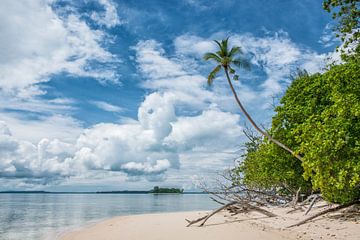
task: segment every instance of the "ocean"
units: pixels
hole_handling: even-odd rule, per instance
[[[203,210],[210,210],[219,206],[211,200],[207,194],[161,194],[157,195],[151,194],[52,194],[50,193],[42,194],[18,193],[0,194],[0,240],[55,240],[60,233],[74,229],[106,219],[116,216],[152,213],[184,211]]]

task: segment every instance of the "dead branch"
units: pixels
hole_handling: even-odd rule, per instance
[[[204,221],[198,226],[203,226],[210,217],[223,210],[226,209],[231,213],[232,213],[232,216],[240,213],[252,211],[256,211],[269,217],[276,217],[276,215],[275,214],[271,212],[256,206],[254,206],[248,203],[244,202],[236,201],[232,201],[215,210],[211,213],[203,217],[191,221],[187,219],[185,219],[188,223],[187,227],[191,226],[192,225],[201,221]],[[238,205],[240,206],[235,206]]]
[[[201,226],[203,226],[208,219],[212,216],[224,209],[225,209],[230,206],[239,203],[235,201],[232,202],[228,203],[209,214],[203,221],[200,225]]]
[[[278,216],[273,213],[262,208],[250,205],[251,204],[246,204],[246,207],[250,208],[249,209],[257,211],[269,217],[275,217]]]
[[[295,207],[299,200],[299,196],[301,189],[301,188],[300,186],[298,190],[297,190],[293,200],[293,204],[292,202],[293,207]]]
[[[208,216],[206,215],[202,217],[192,221],[187,219],[185,219],[188,223],[187,227],[191,226],[191,225],[196,223],[206,218]]]
[[[211,213],[204,217],[197,219],[193,221],[189,221],[187,227],[188,227],[194,224],[203,220],[205,220],[199,225],[202,226],[203,226],[208,219],[212,216],[224,209],[225,209],[230,206],[239,203],[235,201],[234,201],[232,202],[231,202],[227,204],[226,204],[219,208],[215,210]]]
[[[318,197],[319,196],[315,195],[308,208],[304,215],[307,215],[310,211],[314,205],[316,201],[318,198]]]
[[[360,200],[357,200],[357,201],[349,203],[342,205],[337,206],[337,207],[327,209],[316,214],[301,221],[295,224],[289,226],[286,228],[289,228],[302,225],[309,221],[319,217],[323,215],[328,213],[337,211],[341,209],[349,207],[356,204],[360,204]]]
[[[225,205],[226,204],[218,200],[213,197],[210,197],[210,199],[221,205]]]

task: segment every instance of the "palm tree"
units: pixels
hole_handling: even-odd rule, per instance
[[[272,137],[272,136],[265,131],[258,127],[258,126],[251,117],[246,110],[239,99],[230,78],[230,74],[233,75],[233,80],[238,80],[239,76],[235,74],[234,66],[241,68],[248,69],[250,68],[250,64],[245,58],[241,58],[242,52],[240,47],[234,46],[229,51],[228,44],[228,37],[220,42],[215,39],[215,43],[219,46],[219,50],[215,53],[206,53],[203,58],[207,61],[208,60],[212,60],[216,62],[217,66],[212,70],[208,76],[208,84],[211,85],[214,79],[221,69],[223,69],[225,73],[227,80],[235,99],[241,110],[250,122],[255,129],[260,132],[263,136],[267,138],[272,142],[289,152],[298,159],[302,162],[302,157],[296,153],[288,147]]]

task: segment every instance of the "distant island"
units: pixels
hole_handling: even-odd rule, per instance
[[[129,190],[121,191],[98,191],[95,193],[100,194],[150,194],[148,193],[155,194],[180,194],[184,193],[184,191],[183,189],[175,188],[161,188],[157,186],[155,186],[152,190],[144,191],[127,191]]]
[[[160,193],[171,193],[182,194],[184,190],[185,189],[173,188],[161,188],[157,186],[156,186],[152,189],[154,190],[150,190],[149,193],[159,194]]]
[[[162,188],[158,186],[156,186],[151,190],[123,190],[107,191],[85,192],[75,192],[71,191],[67,192],[61,191],[62,192],[41,191],[21,191],[14,190],[0,191],[0,194],[31,194],[206,194],[203,192],[184,192],[184,189],[176,188]]]

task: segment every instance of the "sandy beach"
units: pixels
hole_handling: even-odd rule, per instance
[[[302,212],[297,212],[290,214],[284,214],[290,209],[284,208],[279,208],[274,210],[278,217],[271,218],[265,217],[257,213],[240,214],[236,216],[230,216],[227,212],[222,212],[216,215],[207,222],[205,227],[200,227],[196,226],[186,227],[186,223],[185,219],[195,219],[205,215],[208,212],[186,212],[155,214],[138,215],[117,217],[99,223],[88,227],[64,234],[59,239],[64,240],[151,240],[184,240],[182,239],[195,240],[203,239],[210,240],[219,240],[242,239],[265,240],[320,239],[327,239],[356,240],[360,239],[360,224],[359,216],[350,217],[341,213],[334,214],[326,217],[322,217],[317,220],[298,227],[289,229],[285,227],[296,222],[304,217]]]

